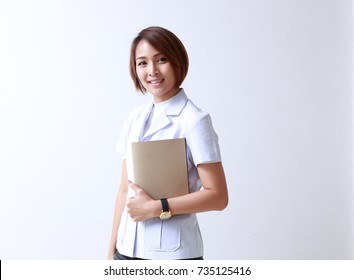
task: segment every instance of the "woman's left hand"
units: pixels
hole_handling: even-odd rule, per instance
[[[127,203],[126,204],[128,213],[132,219],[136,222],[143,221],[158,216],[158,208],[159,202],[153,199],[141,188],[135,184],[130,182],[128,186],[135,191],[135,197],[131,197],[127,199]]]

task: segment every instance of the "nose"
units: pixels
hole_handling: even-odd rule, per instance
[[[148,75],[150,76],[154,76],[158,75],[159,71],[158,73],[158,68],[155,63],[150,63],[150,66],[148,70]]]

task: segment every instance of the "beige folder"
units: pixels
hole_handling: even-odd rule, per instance
[[[131,142],[132,152],[132,158],[134,183],[140,186],[148,194],[154,199],[169,198],[183,195],[189,193],[186,148],[186,138],[180,138],[178,139],[160,140],[144,142]]]

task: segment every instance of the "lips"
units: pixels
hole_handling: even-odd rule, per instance
[[[149,84],[154,85],[159,85],[165,80],[163,79],[154,79],[156,80],[152,80],[148,81]]]

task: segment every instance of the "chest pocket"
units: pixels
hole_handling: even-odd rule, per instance
[[[145,230],[145,245],[148,250],[153,251],[160,251],[169,252],[176,251],[180,247],[181,235],[180,225],[177,220],[177,222],[173,221],[175,219],[167,220],[163,221],[158,218],[154,218],[146,221]]]

